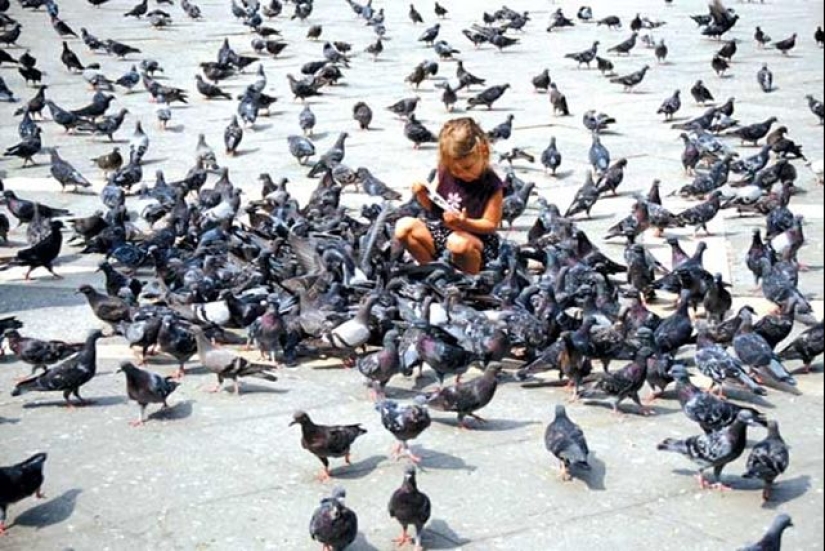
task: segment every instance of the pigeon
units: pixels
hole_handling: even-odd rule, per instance
[[[148,12],[148,0],[142,0],[130,10],[124,14],[124,17],[135,17],[139,19]]]
[[[64,191],[67,186],[73,186],[76,192],[78,187],[87,188],[92,185],[82,174],[69,163],[60,157],[56,149],[52,148],[50,151],[51,159],[51,163],[50,172],[53,178],[58,181]]]
[[[415,551],[422,551],[421,538],[424,527],[431,515],[431,502],[428,496],[418,490],[415,467],[410,466],[405,469],[404,480],[400,488],[394,491],[387,506],[390,517],[395,518],[402,526],[402,535],[393,541],[398,547],[402,547],[408,543],[415,543]],[[416,533],[414,538],[409,535],[408,528],[411,524],[415,527]]]
[[[770,131],[772,126],[778,119],[775,116],[770,118],[760,123],[756,123],[733,130],[726,133],[725,136],[732,136],[740,138],[743,144],[749,142],[756,145],[759,140],[767,136]]]
[[[217,98],[232,99],[232,95],[224,91],[217,86],[205,81],[201,75],[195,75],[196,83],[196,87],[199,93],[207,99],[215,99]]]
[[[774,43],[775,49],[779,50],[783,55],[787,55],[796,45],[797,34],[795,32],[792,36]]]
[[[429,46],[432,46],[438,36],[440,32],[441,27],[440,23],[436,23],[435,25],[429,28],[418,38],[418,42],[423,42]]]
[[[558,90],[556,83],[550,83],[550,93],[549,95],[551,104],[553,107],[553,115],[569,116],[570,112],[568,106],[566,96]]]
[[[84,65],[79,60],[76,54],[69,48],[68,44],[65,40],[63,43],[63,48],[61,56],[61,60],[65,67],[71,72],[79,72],[85,69]]]
[[[631,52],[636,45],[637,41],[638,33],[634,31],[629,38],[622,42],[612,47],[607,50],[609,52],[614,52],[620,55],[622,54],[627,55]]]
[[[761,387],[745,372],[743,363],[739,359],[728,354],[724,348],[713,343],[708,328],[704,327],[700,331],[697,340],[697,348],[695,356],[695,362],[701,373],[710,378],[721,394],[723,383],[729,379],[736,380],[757,395],[766,395],[766,390]]]
[[[687,209],[676,215],[679,222],[685,225],[689,225],[694,226],[694,234],[700,228],[704,230],[707,235],[711,235],[706,225],[714,219],[719,212],[721,205],[721,192],[717,190],[710,195],[707,201],[693,207]]]
[[[34,494],[39,499],[46,497],[42,492],[42,486],[44,482],[43,469],[47,457],[47,453],[37,453],[20,463],[9,466],[0,467],[0,537],[4,536],[7,529],[5,523],[9,506]]]
[[[30,162],[33,167],[36,163],[31,159],[40,152],[42,147],[41,134],[42,132],[39,126],[33,129],[33,134],[17,144],[6,149],[3,155],[5,157],[18,157],[23,159],[23,165],[24,169]]]
[[[47,370],[47,366],[58,362],[67,358],[83,349],[84,343],[69,343],[59,340],[43,340],[35,338],[21,336],[16,329],[5,330],[5,336],[8,341],[9,347],[18,359],[32,366],[32,375],[39,369]]]
[[[580,427],[568,418],[564,405],[556,405],[554,419],[546,428],[544,438],[546,449],[556,457],[561,462],[561,475],[563,480],[572,480],[571,467],[587,471],[591,469],[588,461],[589,449],[583,432]]]
[[[825,32],[822,27],[823,26],[818,26],[815,32],[814,37],[815,41],[821,49],[825,43]]]
[[[764,32],[758,25],[755,29],[754,38],[760,48],[764,48],[766,44],[771,43],[771,37]]]
[[[311,518],[309,528],[311,538],[315,541],[322,543],[325,551],[342,551],[348,547],[354,542],[358,534],[358,521],[356,513],[343,504],[347,492],[342,488],[338,487],[333,490],[331,497],[321,500],[320,506],[315,510]]]
[[[387,107],[388,110],[402,118],[407,118],[414,113],[421,98],[418,96],[403,99]]]
[[[128,92],[131,92],[135,86],[140,83],[140,74],[137,70],[136,66],[132,65],[130,70],[122,76],[115,81],[116,85],[126,88]]]
[[[714,482],[710,487],[722,489],[726,487],[721,484],[720,477],[725,466],[739,458],[745,450],[747,442],[747,426],[753,422],[753,414],[747,410],[741,410],[733,424],[721,430],[708,434],[691,437],[685,440],[666,439],[657,446],[657,450],[675,452],[687,457],[700,466],[698,476],[701,487],[706,490],[709,486],[704,474],[705,469],[713,468]]]
[[[408,15],[411,21],[415,24],[424,23],[423,17],[420,13],[415,7],[414,4],[410,4]]]
[[[707,435],[729,426],[734,422],[740,411],[747,409],[753,414],[756,422],[763,425],[767,425],[767,421],[762,413],[752,408],[744,407],[724,400],[709,392],[702,391],[691,383],[689,374],[683,365],[674,365],[671,370],[671,374],[676,382],[676,393],[683,411],[687,418],[697,423]]]
[[[415,115],[410,114],[404,128],[404,136],[412,142],[415,149],[419,149],[422,144],[429,143],[438,143],[438,137],[416,119]]]
[[[494,103],[499,100],[510,87],[510,84],[491,86],[474,97],[467,99],[468,106],[467,109],[469,110],[481,105],[486,106],[488,110],[491,110]]]
[[[551,80],[549,73],[549,69],[544,69],[540,74],[532,78],[531,82],[536,92],[542,91],[546,92],[548,90]]]
[[[620,84],[624,87],[624,91],[632,91],[635,87],[641,83],[650,67],[646,65],[638,71],[623,76],[611,78],[609,82],[613,83]]]
[[[373,113],[370,107],[364,101],[358,101],[353,107],[353,119],[357,121],[361,130],[368,130],[373,118]]]
[[[359,167],[356,172],[358,183],[366,194],[375,197],[380,197],[389,201],[402,199],[402,195],[391,188],[387,184],[376,177],[365,167]]]
[[[599,137],[595,134],[592,135],[592,143],[589,152],[589,160],[595,172],[600,175],[605,173],[608,169],[610,164],[610,154],[606,147],[601,142]]]
[[[301,425],[302,437],[302,447],[309,451],[319,459],[324,467],[322,472],[319,476],[320,480],[325,481],[331,478],[329,467],[329,458],[345,457],[346,464],[350,465],[350,448],[357,438],[367,432],[360,424],[337,426],[316,425],[310,418],[308,414],[302,411],[296,411],[290,426],[297,424]]]
[[[746,309],[742,314],[742,320],[737,333],[733,340],[733,345],[737,356],[744,364],[749,366],[759,373],[768,373],[773,379],[792,386],[796,386],[796,381],[789,373],[764,337],[753,331],[752,314]]]
[[[130,423],[133,427],[145,424],[145,411],[148,403],[161,403],[164,409],[169,407],[165,400],[176,390],[179,385],[172,377],[163,377],[157,374],[140,369],[130,362],[121,362],[120,369],[126,376],[127,386],[127,393],[130,399],[138,403],[140,407],[140,415],[137,421]]]
[[[588,170],[586,173],[585,183],[578,189],[572,203],[563,216],[565,218],[569,218],[583,212],[590,218],[590,211],[599,198],[600,192],[592,177],[592,172]]]
[[[608,130],[610,125],[617,123],[616,119],[604,113],[592,109],[585,112],[582,118],[583,125],[592,132],[599,133],[605,130]]]
[[[480,78],[466,70],[462,61],[458,60],[457,64],[456,75],[459,81],[459,85],[458,89],[467,88],[477,85],[482,86],[486,84],[486,79]]]
[[[819,323],[801,333],[777,355],[780,360],[803,360],[803,368],[805,372],[810,372],[812,362],[817,356],[822,355],[825,350],[825,329],[821,320]]]
[[[713,102],[714,98],[710,91],[706,88],[702,80],[697,80],[693,87],[691,89],[691,94],[695,102],[703,105],[708,102]]]
[[[757,478],[763,480],[765,484],[762,495],[765,502],[770,500],[773,483],[777,477],[786,471],[790,461],[788,447],[785,443],[779,431],[778,423],[774,421],[768,421],[768,436],[754,446],[747,460],[747,470],[743,478]]]
[[[316,124],[316,117],[307,103],[299,115],[299,125],[304,133],[304,135],[312,136],[314,128]]]
[[[663,102],[657,111],[657,114],[664,114],[666,121],[673,119],[673,115],[680,110],[681,106],[680,90],[674,90],[674,94]]]
[[[192,326],[191,330],[197,341],[199,358],[203,366],[208,370],[216,374],[218,382],[211,392],[217,392],[225,379],[233,379],[235,394],[239,396],[240,390],[238,378],[248,376],[257,377],[272,382],[277,381],[277,377],[272,372],[272,367],[268,365],[250,362],[244,358],[235,354],[231,351],[215,347],[206,336],[202,329],[197,326]]]
[[[424,406],[416,404],[402,407],[395,401],[385,399],[376,404],[376,408],[380,413],[383,426],[397,438],[398,442],[393,451],[393,457],[400,458],[400,454],[403,449],[410,460],[415,463],[420,462],[420,458],[412,454],[407,442],[416,438],[431,425],[431,419],[427,410]]]
[[[542,152],[541,161],[546,170],[548,170],[555,176],[557,170],[561,164],[562,160],[562,155],[558,150],[556,144],[556,137],[551,137],[550,143],[546,149]]]
[[[577,61],[579,68],[582,64],[586,64],[589,69],[590,65],[597,56],[599,42],[595,41],[590,49],[579,52],[566,54],[565,57]]]
[[[500,140],[506,140],[510,138],[512,132],[513,126],[514,115],[509,114],[505,122],[502,122],[491,130],[486,133],[492,144]]]
[[[243,137],[243,129],[238,122],[237,115],[233,115],[231,122],[225,129],[224,134],[225,151],[227,155],[234,156],[237,154],[237,149],[241,142]]]
[[[597,21],[597,26],[607,26],[608,28],[613,30],[621,28],[622,24],[621,19],[617,16],[611,15],[601,19]]]
[[[18,396],[26,392],[45,392],[62,391],[67,407],[71,408],[75,405],[69,399],[70,395],[74,395],[82,406],[90,402],[81,397],[79,393],[80,388],[87,383],[95,376],[97,367],[96,354],[96,341],[104,335],[101,330],[92,330],[86,338],[83,350],[78,354],[69,358],[56,366],[39,375],[19,381],[12,392],[12,396]]]
[[[28,268],[24,279],[29,280],[32,271],[39,267],[45,267],[57,280],[63,277],[54,272],[53,263],[59,255],[62,244],[62,221],[52,219],[49,223],[50,232],[46,237],[27,248],[19,249],[12,258],[0,262],[0,272],[15,266],[25,266]],[[41,208],[38,203],[37,210]],[[42,211],[41,215],[46,215]]]
[[[738,551],[781,551],[781,543],[783,534],[786,529],[794,526],[791,517],[784,513],[777,516],[772,523],[767,532],[759,542],[742,548]]]
[[[655,46],[654,52],[657,62],[661,63],[665,62],[669,52],[667,45],[665,43],[664,39],[661,39],[659,43]]]
[[[716,53],[716,57],[719,57],[729,62],[732,60],[733,56],[737,53],[738,49],[738,40],[734,39],[725,43],[725,45]]]
[[[307,159],[313,156],[316,152],[314,144],[307,139],[301,136],[294,135],[287,138],[290,152],[302,166],[306,163]]]
[[[618,188],[624,180],[624,170],[628,163],[627,159],[621,158],[612,164],[608,170],[603,174],[597,183],[599,194],[609,192],[616,197]]]
[[[764,93],[771,93],[774,89],[773,82],[773,74],[765,63],[761,68],[757,73],[756,77],[759,84]]]
[[[445,387],[427,396],[427,406],[440,411],[457,412],[459,425],[463,429],[469,429],[465,422],[465,417],[469,416],[480,422],[485,422],[474,412],[489,404],[495,393],[497,386],[497,376],[503,365],[497,363],[490,363],[485,370],[483,375],[468,382],[462,382],[449,387]]]

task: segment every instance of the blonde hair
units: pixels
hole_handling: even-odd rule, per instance
[[[439,165],[443,168],[450,169],[454,162],[478,155],[484,156],[485,161],[489,161],[490,153],[489,141],[486,134],[474,119],[466,117],[449,120],[440,131],[439,140]]]

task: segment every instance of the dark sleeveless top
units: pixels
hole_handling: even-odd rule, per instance
[[[446,169],[440,168],[438,175],[439,182],[436,190],[445,200],[458,210],[466,209],[468,218],[481,218],[491,197],[503,187],[503,183],[492,169],[488,169],[478,180],[471,182],[465,182],[453,176]]]

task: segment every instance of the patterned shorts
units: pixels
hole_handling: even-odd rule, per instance
[[[439,220],[426,220],[426,225],[432,236],[435,249],[435,258],[440,257],[446,249],[448,237],[454,232],[447,228]],[[474,234],[483,243],[482,260],[482,268],[486,267],[488,263],[496,258],[499,253],[500,239],[497,233],[480,235]]]

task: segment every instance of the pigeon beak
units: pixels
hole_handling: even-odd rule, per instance
[[[298,421],[296,420],[292,420],[294,421],[290,422],[288,426],[290,426],[290,427],[298,423]]]

